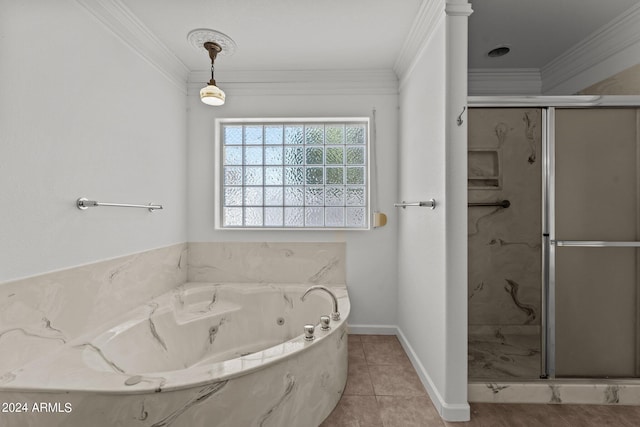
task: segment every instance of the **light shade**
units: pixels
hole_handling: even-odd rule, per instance
[[[210,84],[200,90],[200,96],[202,102],[208,105],[217,106],[223,105],[225,102],[225,93],[221,89],[214,85]]]

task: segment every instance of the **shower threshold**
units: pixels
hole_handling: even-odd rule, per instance
[[[519,403],[591,404],[628,405],[640,405],[640,379],[565,379],[543,380],[509,381],[470,380],[468,386],[468,402]]]

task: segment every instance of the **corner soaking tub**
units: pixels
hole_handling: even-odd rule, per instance
[[[305,341],[303,333],[304,324],[318,324],[320,316],[332,312],[332,301],[326,292],[313,292],[301,301],[306,285],[188,283],[141,306],[96,333],[69,342],[53,354],[43,356],[0,377],[0,425],[9,427],[36,426],[117,426],[130,427],[269,426],[316,427],[331,412],[340,398],[346,382],[347,370],[346,321],[350,308],[346,286],[329,287],[337,297],[342,319],[331,321],[329,332],[316,327],[315,341]]]

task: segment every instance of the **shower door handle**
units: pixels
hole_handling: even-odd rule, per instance
[[[558,247],[640,247],[640,241],[597,241],[575,240],[551,240],[550,243]]]

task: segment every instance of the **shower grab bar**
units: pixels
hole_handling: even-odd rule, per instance
[[[155,210],[159,210],[163,209],[163,205],[153,204],[151,203],[147,205],[133,204],[106,203],[86,199],[88,198],[82,197],[77,199],[76,204],[77,208],[82,210],[86,210],[90,207],[97,207],[101,206],[114,207],[140,208],[145,208],[152,212]]]
[[[435,209],[436,205],[436,203],[435,199],[431,199],[427,201],[411,202],[407,202],[403,201],[400,203],[394,203],[394,207],[399,207],[404,209],[407,207],[430,207],[431,209]]]
[[[468,207],[499,207],[506,208],[510,207],[511,204],[509,200],[501,200],[503,201],[491,202],[476,202],[468,203]]]
[[[588,241],[566,240],[552,240],[549,242],[553,245],[560,247],[640,247],[640,241]]]

